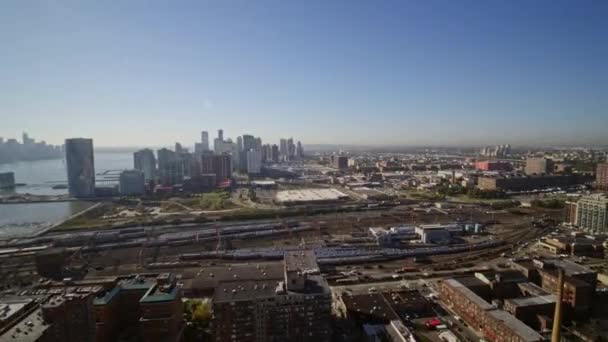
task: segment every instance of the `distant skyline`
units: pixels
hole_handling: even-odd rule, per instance
[[[272,143],[290,135],[306,144],[363,145],[458,145],[471,146],[509,143],[513,145],[608,145],[608,1],[600,1],[277,1],[51,1],[9,1],[0,3],[0,38],[4,47],[0,57],[0,137],[21,139],[21,132],[56,145],[71,137],[93,137],[96,147],[127,146],[168,146],[178,141],[189,147],[200,139],[200,130],[209,131],[211,142],[222,127],[226,138],[250,133]]]

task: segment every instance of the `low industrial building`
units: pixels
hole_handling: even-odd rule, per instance
[[[309,204],[334,203],[346,200],[350,197],[349,196],[338,190],[331,188],[321,188],[317,189],[310,188],[312,189],[290,190],[278,191],[274,200],[280,204],[286,205]]]
[[[535,190],[557,187],[568,188],[577,185],[589,183],[594,179],[591,175],[573,174],[571,175],[544,175],[522,176],[498,176],[490,177],[486,176],[480,177],[478,179],[477,187],[482,190],[526,191]]]
[[[524,273],[530,281],[534,282],[545,290],[553,294],[557,294],[558,269],[564,270],[564,317],[567,319],[573,319],[579,317],[585,317],[589,313],[592,304],[597,282],[597,273],[586,267],[564,260],[551,259],[547,260],[524,260],[512,262],[512,267]]]
[[[428,225],[421,225],[416,227],[415,233],[419,235],[422,242],[431,244],[434,243],[446,243],[450,241],[451,237],[449,230],[448,229],[452,226],[437,224],[430,224]],[[462,228],[459,229],[462,230]]]
[[[440,283],[439,290],[442,299],[454,312],[462,317],[470,326],[484,334],[490,341],[503,341],[532,342],[543,341],[544,337],[536,331],[506,311],[499,309],[497,305],[486,301],[462,283],[457,279],[446,279]]]
[[[592,239],[585,237],[555,237],[553,238],[545,238],[540,240],[537,245],[542,248],[549,251],[554,254],[558,255],[565,254],[573,256],[581,256],[602,258],[605,256],[604,243],[605,239]]]

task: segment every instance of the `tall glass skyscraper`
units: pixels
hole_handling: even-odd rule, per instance
[[[93,197],[95,190],[95,176],[94,163],[93,140],[83,138],[65,139],[65,147],[67,166],[67,170],[69,194],[74,197]]]

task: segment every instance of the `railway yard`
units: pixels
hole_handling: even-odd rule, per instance
[[[332,283],[353,283],[392,279],[397,274],[410,276],[464,270],[478,265],[480,261],[492,259],[513,251],[516,247],[546,234],[551,230],[550,224],[545,228],[533,224],[531,217],[545,217],[558,216],[559,212],[519,209],[515,211],[490,211],[483,206],[470,205],[439,211],[421,207],[400,205],[391,207],[360,211],[346,211],[310,216],[244,221],[221,221],[212,223],[168,225],[107,230],[96,230],[73,232],[52,232],[38,237],[9,240],[0,252],[0,273],[3,288],[32,284],[39,277],[36,271],[36,255],[59,253],[63,255],[62,266],[74,273],[74,278],[158,271],[181,273],[184,279],[206,265],[247,263],[281,259],[285,251],[304,248],[314,250],[324,273]],[[409,238],[386,245],[378,242],[370,233],[370,227],[377,227],[451,225],[462,227],[463,233],[453,234],[450,240],[437,243],[425,243]],[[464,232],[464,227],[477,223],[484,230],[477,233]]]

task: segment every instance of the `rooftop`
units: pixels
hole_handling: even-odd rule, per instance
[[[378,293],[372,294],[365,294],[349,296],[343,296],[342,299],[348,311],[360,315],[367,315],[370,320],[374,320],[374,319],[388,322],[392,320],[399,320],[398,316],[388,303],[383,295]]]
[[[179,291],[179,287],[174,283],[165,285],[155,284],[148,290],[148,292],[140,299],[140,303],[167,302],[175,300]]]
[[[547,263],[552,264],[564,270],[566,276],[571,276],[581,274],[595,273],[592,270],[584,266],[575,263],[570,261],[564,260],[555,259],[551,260],[546,260]]]
[[[212,290],[218,286],[220,282],[239,280],[282,280],[284,276],[284,267],[283,263],[279,261],[271,262],[258,263],[254,265],[232,265],[210,266],[201,268],[193,279],[184,280],[184,288],[190,288],[200,290]]]
[[[18,298],[10,300],[3,300],[0,304],[0,326],[4,325],[8,321],[12,319],[14,315],[17,316],[16,314],[20,312],[28,306],[28,304],[32,303],[34,299],[28,298]]]
[[[276,194],[276,200],[279,202],[310,202],[331,201],[335,201],[348,198],[349,196],[335,189],[331,188],[325,188],[321,189],[312,189],[290,190],[278,191]]]
[[[495,309],[495,306],[487,302],[465,286],[456,279],[447,279],[443,281],[454,289],[460,292],[464,296],[477,305],[480,309],[485,310],[490,310]]]
[[[488,315],[495,319],[500,321],[512,330],[516,334],[520,337],[522,341],[527,342],[541,341],[545,339],[537,332],[510,314],[505,311],[501,310],[492,310],[488,312]]]
[[[39,341],[40,337],[44,335],[45,331],[50,327],[44,321],[42,317],[42,308],[37,308],[24,318],[17,324],[7,330],[4,334],[0,335],[0,340],[5,341],[34,342]]]
[[[276,291],[280,282],[276,280],[259,280],[255,281],[249,280],[251,281],[232,281],[220,283],[215,290],[213,297],[213,302],[216,303],[238,301],[244,301],[267,298],[273,297],[277,295]]]
[[[293,271],[305,273],[310,274],[318,274],[320,270],[319,269],[314,251],[310,250],[302,250],[300,251],[290,251],[286,252],[284,258],[285,270],[289,272],[289,271]]]
[[[545,295],[543,296],[538,296],[528,297],[516,298],[506,299],[505,302],[510,302],[514,305],[519,307],[532,306],[545,304],[556,303],[556,295]]]

